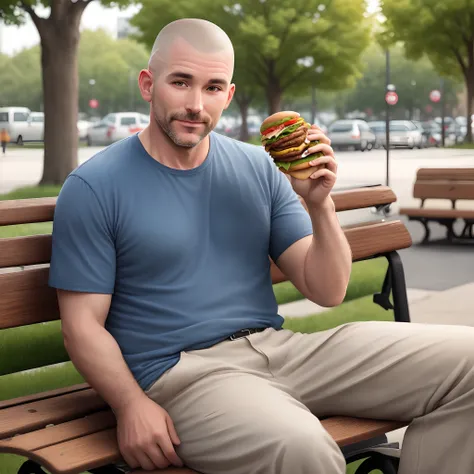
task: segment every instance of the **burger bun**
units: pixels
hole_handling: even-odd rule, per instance
[[[286,170],[282,168],[279,169],[284,173],[289,175],[297,179],[304,180],[309,179],[310,176],[315,172],[323,168],[325,168],[325,165],[321,165],[317,166],[314,166],[308,167],[301,169],[292,169]]]

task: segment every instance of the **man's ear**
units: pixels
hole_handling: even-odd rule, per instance
[[[232,100],[235,93],[235,88],[236,88],[235,84],[230,84],[227,101],[225,106],[224,109],[227,109],[231,103]]]
[[[140,92],[142,97],[146,102],[150,103],[152,99],[153,87],[153,75],[148,69],[144,69],[140,71],[138,81]]]

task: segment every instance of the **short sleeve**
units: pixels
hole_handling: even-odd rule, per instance
[[[274,262],[279,258],[282,253],[294,243],[302,238],[312,234],[313,230],[311,220],[290,183],[283,173],[275,169],[272,173],[272,201],[271,224],[270,249],[270,256]]]
[[[114,240],[104,210],[95,193],[86,181],[75,175],[70,175],[64,184],[58,197],[53,221],[52,252],[49,280],[49,285],[54,288],[72,291],[108,294],[112,294],[114,290],[115,280],[116,258]]]

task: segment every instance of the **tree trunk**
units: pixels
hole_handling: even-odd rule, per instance
[[[250,137],[248,127],[248,111],[251,99],[247,97],[243,97],[238,100],[238,103],[240,111],[242,121],[240,129],[239,141],[248,142]]]
[[[271,62],[269,65],[268,81],[267,88],[267,99],[269,115],[271,115],[277,112],[281,111],[282,91],[278,77],[275,71],[275,63]]]
[[[78,62],[77,57],[80,34],[79,28],[81,16],[88,2],[65,2],[61,0],[52,0],[52,12],[49,18],[45,19],[39,18],[30,13],[38,29],[41,40],[41,55],[44,109],[45,116],[44,131],[44,164],[41,185],[61,185],[71,171],[77,167],[78,161],[78,132],[77,128],[78,110]]]
[[[473,140],[471,122],[472,122],[471,118],[472,112],[472,107],[474,95],[474,71],[469,73],[466,78],[467,99],[466,110],[467,118],[467,122],[466,126],[467,130],[465,141],[472,144]]]

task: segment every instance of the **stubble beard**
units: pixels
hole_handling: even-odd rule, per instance
[[[199,115],[191,114],[186,114],[186,116],[181,116],[174,115],[161,119],[155,110],[153,114],[157,124],[175,145],[186,148],[193,148],[199,144],[211,131],[212,129],[208,122],[204,123],[204,129],[202,133],[200,133],[198,140],[185,140],[181,139],[178,135],[173,129],[172,125],[173,121],[178,119],[183,120],[187,120],[191,121],[199,119]]]

